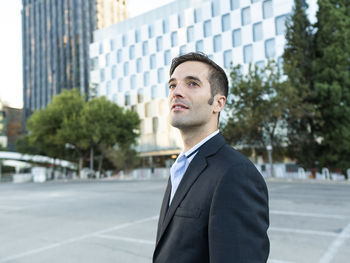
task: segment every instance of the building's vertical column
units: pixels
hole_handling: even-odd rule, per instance
[[[28,46],[29,43],[28,38],[28,16],[26,15],[27,5],[27,0],[22,0],[22,12],[21,10],[22,18],[22,72],[23,80],[22,78],[23,84],[23,106],[22,127],[23,133],[25,130],[25,125],[29,110],[29,103],[28,98],[29,88],[28,67],[29,69],[28,56],[29,51]]]

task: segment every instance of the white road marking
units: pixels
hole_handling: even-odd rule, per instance
[[[4,258],[0,259],[0,262],[6,262],[11,261],[15,259],[22,258],[31,255],[35,254],[58,247],[85,239],[95,236],[101,235],[105,233],[132,226],[138,224],[150,221],[157,220],[159,216],[151,216],[153,217],[149,217],[138,220],[133,221],[102,230],[94,232],[80,236],[72,238],[59,242],[55,243],[39,248],[27,251],[27,252],[22,253]]]
[[[286,211],[270,210],[270,214],[284,215],[299,216],[309,217],[324,218],[341,219],[345,219],[349,218],[348,216],[340,215],[325,214],[313,213],[308,213],[296,212]]]
[[[314,235],[327,236],[336,237],[340,235],[338,233],[323,231],[305,230],[300,229],[284,228],[275,227],[271,227],[270,229],[269,227],[269,231],[281,232],[290,233],[301,234]],[[345,236],[348,237],[350,237],[350,235]]]
[[[287,189],[293,187],[290,185],[286,185],[282,186],[272,187],[268,189],[269,192],[279,190]]]
[[[108,239],[115,240],[125,241],[129,242],[138,243],[144,244],[155,245],[155,241],[149,240],[137,239],[125,237],[118,236],[104,235],[96,235],[96,237]]]
[[[320,260],[319,263],[328,263],[332,262],[333,259],[337,253],[339,249],[343,244],[346,240],[346,239],[350,237],[350,222],[336,238],[328,248]]]
[[[269,263],[292,263],[294,262],[281,260],[270,259],[266,262]]]

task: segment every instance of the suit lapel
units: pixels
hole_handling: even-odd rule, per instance
[[[170,206],[167,211],[163,212],[163,207],[168,205],[169,201],[171,186],[168,194],[167,191],[163,200],[163,202],[160,217],[158,226],[157,241],[156,247],[175,213],[176,210],[179,205],[193,184],[207,166],[206,156],[207,157],[217,152],[218,149],[222,147],[225,143],[225,141],[222,135],[218,134],[211,139],[203,145],[188,167],[177,189]],[[167,199],[167,203],[163,204],[165,199]],[[164,216],[164,220],[160,221],[163,217]],[[162,216],[162,212],[164,213]]]
[[[159,240],[160,232],[161,227],[165,218],[165,216],[168,210],[168,206],[170,198],[171,188],[171,183],[170,176],[168,182],[166,189],[163,199],[159,217],[158,222],[157,238],[157,242]]]

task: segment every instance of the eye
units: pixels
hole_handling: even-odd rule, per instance
[[[191,87],[199,86],[198,85],[196,82],[192,81],[187,84]]]
[[[169,89],[173,89],[177,86],[175,84],[169,84]]]

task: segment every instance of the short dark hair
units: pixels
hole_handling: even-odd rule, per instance
[[[228,93],[228,80],[224,70],[213,61],[205,54],[200,52],[191,52],[186,54],[175,57],[172,61],[169,74],[171,76],[176,68],[176,67],[185,62],[190,61],[196,61],[201,62],[206,64],[210,67],[208,79],[211,89],[211,93],[212,97],[209,102],[209,104],[212,104],[214,96],[219,93],[227,97]]]

